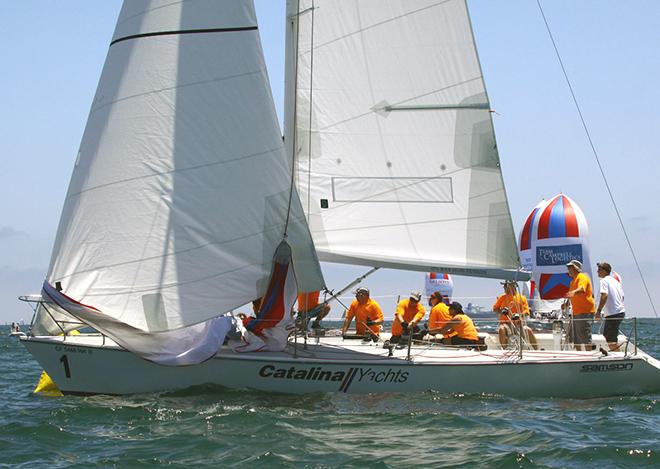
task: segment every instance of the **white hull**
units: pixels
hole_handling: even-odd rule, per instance
[[[525,351],[521,359],[516,351],[489,350],[484,352],[446,349],[442,347],[414,346],[411,351],[411,361],[406,359],[407,349],[395,350],[393,358],[379,345],[354,343],[337,338],[326,338],[319,344],[309,344],[305,350],[300,342],[294,350],[293,344],[284,352],[235,353],[224,349],[213,359],[199,365],[180,367],[161,366],[142,359],[96,336],[79,335],[66,337],[36,337],[20,339],[65,394],[128,394],[180,389],[208,383],[234,388],[248,388],[271,392],[294,393],[334,392],[354,393],[411,392],[433,390],[443,393],[492,393],[516,397],[541,396],[582,398],[660,392],[660,362],[640,351],[635,355],[631,345],[627,355],[621,352],[604,355],[599,352],[551,351]]]

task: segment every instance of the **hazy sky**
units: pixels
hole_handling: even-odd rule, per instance
[[[86,0],[50,1],[22,0],[3,3],[3,19],[0,25],[0,196],[0,322],[31,318],[29,309],[15,299],[19,294],[40,291],[72,167],[121,4],[120,0]],[[608,260],[624,278],[627,308],[635,316],[653,316],[649,304],[563,78],[535,0],[469,0],[469,6],[494,117],[497,138],[507,191],[516,231],[539,200],[564,192],[580,204],[590,225],[591,260]],[[544,0],[543,5],[597,149],[657,308],[660,304],[660,154],[656,137],[660,137],[660,0]],[[260,30],[278,113],[283,112],[284,0],[256,0]],[[423,287],[422,274],[389,270],[376,273],[367,283],[375,296],[379,296],[387,317],[391,317],[396,296]],[[491,305],[501,288],[496,281],[455,277],[455,297],[466,297],[483,305]],[[339,288],[367,269],[323,264],[326,280],[330,288]]]

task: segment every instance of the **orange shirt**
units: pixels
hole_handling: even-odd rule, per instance
[[[406,299],[399,302],[396,309],[396,314],[401,314],[406,322],[410,322],[411,320],[416,319],[419,321],[424,317],[426,310],[420,301],[415,304],[410,302],[410,299]],[[395,314],[394,321],[392,327],[392,335],[401,335],[403,332],[400,322]]]
[[[508,308],[511,314],[530,314],[527,299],[519,293],[515,293],[514,295],[504,294],[497,298],[496,302],[493,306],[493,310]],[[507,316],[500,314],[499,319],[500,322],[507,322]]]
[[[447,322],[452,319],[448,306],[444,303],[439,301],[431,310],[428,322],[428,326],[429,330],[439,329],[446,325]],[[450,337],[457,334],[454,333],[449,333],[444,335],[444,337]]]
[[[430,313],[428,324],[428,328],[431,330],[440,328],[444,326],[451,318],[448,307],[445,303],[440,302],[433,307]]]
[[[381,321],[384,320],[381,308],[375,300],[369,298],[365,304],[361,305],[357,299],[352,302],[346,314],[346,319],[351,320],[354,318],[356,319],[356,333],[359,335],[364,335],[366,328],[366,324],[367,320]],[[368,328],[376,334],[380,333],[381,325],[373,325]]]
[[[581,272],[570,282],[569,290],[574,290],[582,286],[584,292],[578,293],[571,297],[570,300],[573,313],[575,315],[595,313],[595,303],[594,301],[591,282],[589,278],[586,274]]]
[[[459,324],[452,324],[452,330],[456,332],[459,338],[463,338],[469,340],[478,340],[478,335],[477,330],[471,318],[464,314],[456,314],[452,320],[459,320]]]
[[[298,294],[298,312],[308,312],[315,308],[315,307],[319,305],[319,301],[320,291],[313,291],[315,292],[304,293]]]

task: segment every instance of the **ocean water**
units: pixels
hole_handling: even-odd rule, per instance
[[[17,340],[8,337],[9,327],[0,327],[0,467],[82,467],[310,467],[398,468],[403,467],[523,467],[571,468],[576,467],[621,468],[660,467],[660,395],[651,395],[582,400],[558,399],[516,399],[489,395],[444,395],[433,392],[352,396],[343,394],[281,395],[204,386],[176,392],[117,397],[104,396],[48,398],[31,394],[41,369]],[[660,320],[638,320],[640,347],[658,358],[660,354]]]

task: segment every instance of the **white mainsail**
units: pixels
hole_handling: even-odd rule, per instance
[[[285,132],[288,144],[296,156],[296,182],[320,260],[489,277],[526,279],[528,275],[520,271],[516,242],[502,178],[488,101],[465,0],[288,0],[287,85]]]
[[[287,241],[292,248],[299,289],[309,291],[325,286],[297,193],[291,193],[291,164],[285,155],[265,67],[252,0],[222,2],[207,0],[172,2],[164,0],[130,0],[123,5],[87,123],[63,209],[47,279],[52,286],[60,285],[67,297],[98,310],[116,322],[150,333],[169,331],[202,323],[264,294],[276,249],[283,237],[288,213]]]

